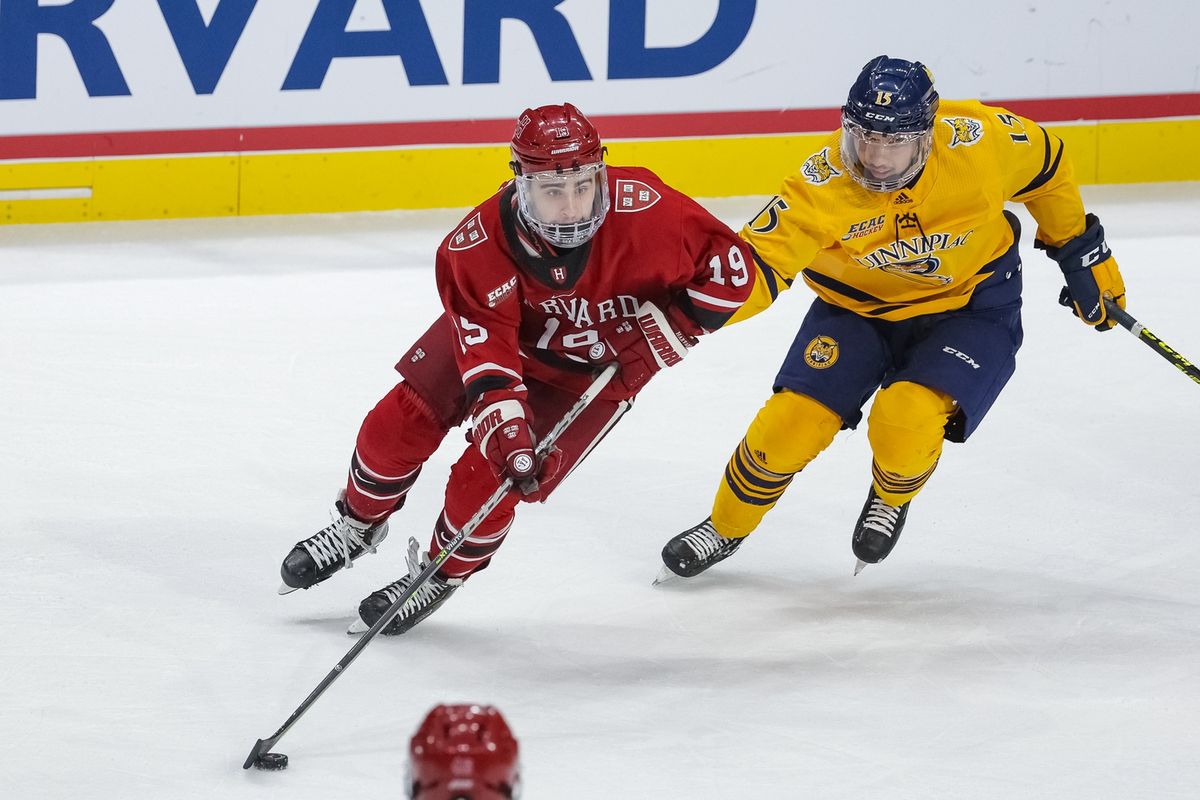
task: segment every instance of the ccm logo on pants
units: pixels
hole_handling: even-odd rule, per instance
[[[944,346],[941,351],[952,355],[963,361],[969,365],[974,369],[979,369],[981,365],[968,355],[949,346]]]

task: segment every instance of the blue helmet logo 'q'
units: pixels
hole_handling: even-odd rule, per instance
[[[847,101],[842,110],[845,117],[869,131],[886,134],[921,133],[932,128],[940,97],[934,88],[931,73],[922,63],[880,55],[865,65],[849,91]]]

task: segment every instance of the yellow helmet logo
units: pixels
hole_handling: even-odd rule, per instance
[[[888,91],[877,90],[875,104],[881,106],[888,106],[892,104],[892,93]]]

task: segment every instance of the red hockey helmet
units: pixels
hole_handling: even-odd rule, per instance
[[[492,706],[466,705],[439,705],[430,711],[411,741],[407,796],[416,800],[515,800],[520,797],[520,784],[517,742],[500,712]]]
[[[603,160],[605,151],[595,127],[573,104],[566,103],[561,105],[548,105],[526,110],[518,118],[511,144],[512,160],[510,165],[516,176],[519,210],[526,223],[544,239],[561,247],[576,247],[588,241],[598,230],[610,207],[607,173]]]

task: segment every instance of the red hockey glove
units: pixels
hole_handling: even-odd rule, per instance
[[[1120,308],[1126,308],[1125,287],[1116,262],[1105,241],[1103,228],[1095,215],[1087,214],[1085,232],[1056,248],[1035,240],[1035,247],[1046,251],[1049,256],[1057,261],[1068,285],[1060,292],[1059,303],[1072,309],[1073,313],[1084,322],[1099,331],[1109,330],[1117,323],[1109,317],[1103,302],[1104,297],[1113,299]]]
[[[698,343],[695,335],[685,332],[689,327],[696,329],[695,324],[683,317],[682,312],[670,306],[666,312],[647,300],[639,306],[637,316],[632,320],[626,320],[606,342],[607,350],[600,360],[606,363],[616,359],[621,366],[613,381],[620,386],[632,397],[660,370],[678,363],[686,356],[688,349]]]
[[[510,390],[498,390],[482,394],[474,405],[471,438],[487,460],[498,482],[510,478],[523,495],[522,500],[529,502],[545,500],[539,481],[547,481],[554,477],[558,469],[559,451],[554,449],[539,461],[535,452],[536,438],[530,426],[532,416],[528,406],[520,396]]]

